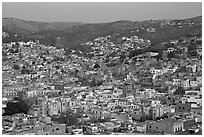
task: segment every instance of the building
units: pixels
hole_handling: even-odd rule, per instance
[[[197,82],[198,84],[202,84],[202,77],[200,76],[201,77],[196,77]]]
[[[184,130],[186,131],[190,130],[188,129],[197,123],[196,122],[194,118],[187,118],[183,120],[183,122]]]
[[[104,130],[109,131],[114,131],[112,130],[117,129],[122,126],[121,125],[120,123],[112,122],[104,122],[99,124],[103,127]]]
[[[147,127],[149,122],[141,122],[143,123],[138,123],[136,126],[136,131],[145,133],[147,131]]]
[[[42,113],[43,115],[47,115],[50,116],[59,114],[67,112],[67,111],[71,106],[72,108],[72,103],[74,103],[69,100],[60,100],[54,99],[50,101],[47,100],[43,101],[41,106],[42,108]]]
[[[191,109],[191,113],[195,115],[201,115],[202,113],[202,107],[192,107]]]
[[[168,118],[170,119],[166,119],[157,121],[150,122],[147,127],[147,131],[150,131],[158,133],[169,134],[173,134],[180,131],[183,131],[184,127],[183,122],[182,120],[177,120],[172,118]]]
[[[198,86],[198,82],[196,81],[190,81],[190,86],[193,87],[197,87]]]
[[[175,109],[175,113],[190,113],[191,109],[191,103],[176,103]]]
[[[186,89],[190,87],[190,83],[188,79],[186,80],[185,80],[181,82],[181,86]]]
[[[163,106],[159,105],[160,106],[151,107],[150,112],[150,117],[153,119],[157,119],[155,118],[159,117],[163,116],[164,112],[163,111]]]
[[[55,123],[50,125],[44,124],[46,125],[40,125],[35,127],[36,135],[65,135],[66,133],[66,128],[65,124],[61,124]]]

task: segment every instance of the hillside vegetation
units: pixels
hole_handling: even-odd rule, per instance
[[[4,37],[3,42],[17,41],[22,40],[26,41],[31,40],[40,40],[40,42],[49,45],[53,45],[57,47],[63,47],[69,50],[72,49],[79,50],[86,50],[86,47],[84,47],[80,44],[82,43],[93,40],[98,37],[110,35],[115,34],[120,34],[120,36],[131,36],[135,35],[144,39],[152,40],[150,41],[155,45],[159,45],[163,42],[170,40],[177,39],[184,37],[201,36],[202,32],[202,16],[198,16],[193,18],[180,20],[153,20],[137,22],[131,21],[126,21],[126,20],[107,23],[93,24],[72,23],[70,22],[67,23],[63,22],[56,22],[50,23],[29,21],[21,20],[14,18],[3,18],[3,32],[7,32],[10,37]],[[113,41],[117,42],[117,36]]]

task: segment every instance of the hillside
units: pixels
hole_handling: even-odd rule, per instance
[[[52,23],[43,22],[31,21],[23,20],[15,18],[3,18],[2,22],[3,30],[5,31],[14,32],[18,34],[25,34],[36,33],[40,31],[49,30],[62,30],[71,27],[81,25],[83,24],[79,22],[50,22]]]
[[[64,47],[67,49],[76,49],[86,50],[86,47],[81,46],[81,42],[82,43],[93,40],[98,37],[102,36],[106,36],[114,34],[120,34],[120,36],[127,36],[127,37],[135,35],[145,39],[149,39],[153,43],[160,43],[168,41],[168,40],[177,39],[184,37],[189,37],[202,34],[202,16],[180,20],[151,20],[138,22],[130,21],[126,21],[126,20],[107,23],[95,24],[68,23],[60,22],[49,23],[28,21],[21,20],[12,18],[13,19],[3,18],[3,31],[8,33],[11,36],[3,38],[3,42],[8,42],[14,40],[34,40],[38,39],[41,42],[45,44],[50,44],[54,45],[58,47]],[[117,37],[113,38],[113,41],[117,42]],[[14,36],[15,33],[18,36]]]

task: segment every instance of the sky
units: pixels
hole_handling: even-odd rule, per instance
[[[181,19],[193,17],[202,15],[202,3],[200,2],[143,2],[95,2],[97,3],[91,2],[75,2],[77,3],[71,2],[2,2],[2,17],[12,17],[22,19],[35,21],[50,22],[60,21],[73,22],[95,23],[114,22],[112,21],[125,20],[140,21],[154,19]]]

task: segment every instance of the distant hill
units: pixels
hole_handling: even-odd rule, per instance
[[[47,30],[61,30],[69,28],[75,26],[82,25],[82,23],[78,22],[50,22],[52,23],[44,22],[30,21],[18,19],[16,18],[3,18],[2,22],[3,30],[5,31],[14,32],[18,34],[23,34],[36,33],[40,31]]]
[[[121,36],[131,36],[135,35],[145,39],[149,39],[153,43],[161,43],[169,40],[183,38],[181,37],[202,36],[202,16],[192,18],[179,20],[155,20],[141,21],[139,22],[123,20],[114,22],[106,23],[96,23],[90,24],[58,22],[48,23],[42,22],[28,21],[12,18],[3,18],[3,31],[10,35],[9,39],[8,37],[3,38],[3,42],[7,42],[15,40],[34,40],[38,39],[41,42],[45,44],[50,44],[54,45],[58,47],[65,47],[66,49],[87,50],[86,47],[82,47],[81,43],[93,40],[98,37],[102,36],[106,36],[118,33]],[[113,41],[117,42],[117,36]],[[14,36],[15,33],[19,36]]]

